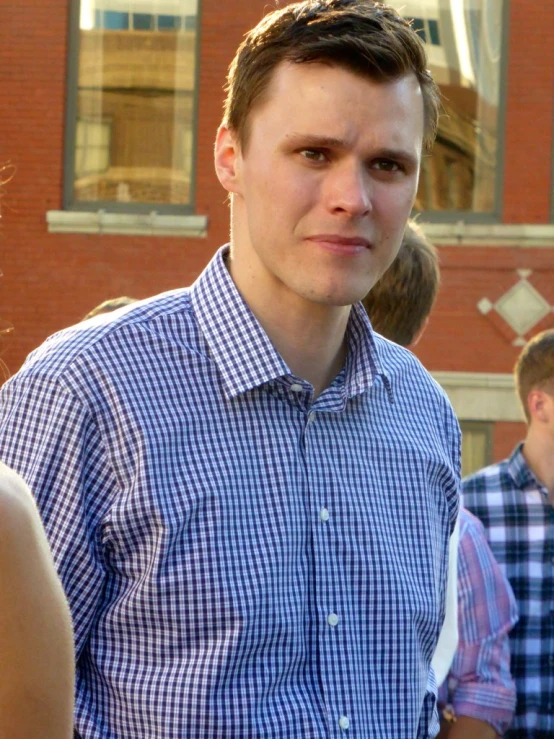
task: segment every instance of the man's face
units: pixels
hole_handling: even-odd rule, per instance
[[[417,190],[424,126],[422,94],[414,74],[390,83],[376,83],[338,67],[319,64],[282,64],[275,70],[266,99],[250,113],[250,138],[244,151],[233,134],[221,128],[216,143],[216,167],[222,184],[233,194],[233,253],[231,272],[247,302],[292,300],[297,304],[339,306],[349,305],[363,298],[395,258]]]

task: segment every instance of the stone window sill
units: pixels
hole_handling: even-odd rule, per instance
[[[68,211],[50,210],[46,214],[49,233],[69,233],[154,236],[167,236],[201,238],[207,237],[208,216],[196,215],[168,215],[155,212],[141,214],[111,213],[101,210],[95,212],[91,211]]]

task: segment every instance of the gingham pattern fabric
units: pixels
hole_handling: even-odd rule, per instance
[[[512,722],[516,700],[515,686],[510,673],[510,659],[508,639],[509,632],[517,620],[517,607],[512,590],[487,544],[483,527],[479,521],[465,509],[460,509],[460,535],[458,553],[458,624],[459,638],[458,647],[448,676],[439,691],[439,703],[443,706],[447,703],[453,705],[456,715],[472,717],[490,723],[495,729],[502,736]]]
[[[463,502],[484,524],[488,541],[497,561],[513,588],[519,611],[519,620],[510,634],[511,671],[516,683],[517,693],[516,713],[511,729],[505,736],[515,739],[553,739],[554,731],[554,511],[548,501],[546,489],[538,483],[527,465],[520,444],[509,459],[480,471],[463,482]]]
[[[169,293],[56,334],[31,356],[22,370],[3,388],[0,427],[0,457],[22,474],[36,494],[73,613],[78,657],[76,728],[81,739],[220,739],[342,737],[413,739],[434,736],[436,729],[436,688],[430,662],[443,618],[448,539],[457,513],[459,482],[459,429],[447,399],[411,353],[373,335],[361,304],[353,309],[347,333],[348,357],[344,370],[315,401],[310,384],[292,375],[231,282],[221,250],[192,288]]]

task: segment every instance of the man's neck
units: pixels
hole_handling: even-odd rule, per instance
[[[544,435],[536,432],[531,425],[528,431],[523,448],[523,454],[528,465],[537,479],[548,489],[549,501],[554,505],[554,444],[552,440]]]
[[[307,381],[313,386],[315,398],[330,385],[344,366],[347,350],[345,339],[346,325],[348,320],[349,310],[345,309],[330,316],[315,316],[308,310],[305,314],[294,310],[287,316],[287,309],[280,305],[279,316],[269,315],[253,310],[264,329],[295,376]]]
[[[276,290],[270,301],[267,294],[260,294],[250,285],[245,289],[240,280],[233,275],[232,261],[227,265],[238,289],[276,348],[295,376],[307,381],[313,386],[316,397],[328,387],[343,367],[347,352],[345,335],[350,312],[350,306],[334,306],[314,304],[292,293],[285,288]]]

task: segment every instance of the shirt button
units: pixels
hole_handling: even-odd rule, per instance
[[[319,515],[322,522],[326,522],[328,521],[330,516],[329,512],[326,508],[322,508]]]
[[[332,613],[328,615],[327,619],[328,623],[331,627],[335,627],[339,622],[339,618],[337,614],[333,613]]]
[[[339,719],[339,727],[344,730],[346,730],[349,728],[350,724],[348,717],[342,715]]]
[[[298,393],[303,391],[303,386],[297,383],[293,383],[292,385],[291,383],[290,390],[293,392]]]

